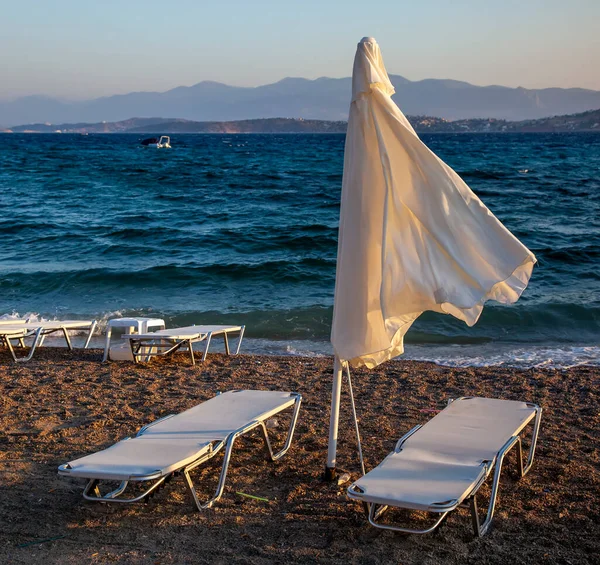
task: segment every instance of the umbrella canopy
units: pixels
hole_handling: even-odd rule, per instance
[[[336,356],[354,366],[372,367],[403,353],[403,337],[419,315],[428,310],[452,315],[471,326],[476,323],[487,299],[513,304],[527,286],[536,257],[508,231],[455,172],[423,144],[404,115],[391,98],[394,89],[388,77],[377,42],[372,38],[363,38],[359,44],[354,62],[351,105],[346,139],[333,322],[331,339]]]
[[[386,71],[378,44],[373,38],[363,38],[358,45],[353,69],[352,96],[345,149],[334,309],[331,339],[335,354],[334,376],[326,477],[335,477],[335,468],[342,367],[347,365],[373,367],[402,353],[404,336],[414,321],[426,310],[452,315],[471,326],[476,323],[487,299],[513,304],[527,286],[536,257],[508,231],[455,172],[423,144],[406,118],[391,98],[394,90]]]

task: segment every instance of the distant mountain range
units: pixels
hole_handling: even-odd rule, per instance
[[[126,120],[115,122],[60,124],[56,125],[47,123],[22,125],[13,127],[10,131],[16,133],[123,133],[146,134],[210,133],[340,133],[346,132],[347,121],[335,121],[274,118],[217,122],[200,122],[182,119],[154,118],[131,118]],[[492,119],[464,119],[451,121],[440,118],[424,116],[407,116],[417,133],[454,133],[469,132],[473,133],[492,132],[575,132],[579,131],[600,132],[600,109],[577,114],[521,121],[511,121]]]
[[[314,80],[299,78],[286,78],[276,83],[255,87],[237,87],[215,82],[205,81],[189,87],[181,86],[165,92],[138,92],[75,102],[40,96],[29,96],[10,101],[0,102],[0,123],[6,127],[27,123],[115,122],[127,119],[131,116],[149,117],[170,115],[197,121],[225,121],[280,117],[338,121],[347,119],[351,88],[351,78],[334,79],[324,77]],[[449,120],[484,118],[522,120],[582,112],[600,107],[600,91],[572,88],[527,89],[498,86],[482,87],[459,81],[430,79],[413,82],[399,75],[390,75],[396,90],[394,100],[406,114],[432,116]]]

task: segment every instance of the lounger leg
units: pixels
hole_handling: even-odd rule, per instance
[[[124,504],[137,502],[143,500],[156,490],[161,485],[165,482],[170,475],[167,475],[157,480],[150,487],[137,497],[128,499],[122,498],[118,498],[126,489],[129,481],[122,481],[117,489],[110,492],[103,496],[98,487],[99,481],[94,479],[89,481],[84,490],[83,497],[86,500],[94,502],[101,502],[120,503]]]
[[[90,480],[86,486],[84,490],[84,497],[85,499],[85,495],[89,493],[90,491],[94,493],[95,496],[100,498],[101,496],[100,489],[99,491],[98,485],[99,481],[97,480]]]
[[[216,491],[213,497],[205,503],[201,503],[198,497],[194,485],[188,472],[202,462],[213,456],[217,451],[210,453],[208,457],[198,462],[196,462],[183,470],[183,474],[186,482],[187,487],[196,506],[199,511],[210,508],[222,495],[227,474],[230,459],[234,443],[239,434],[232,434],[228,440],[222,467]]]
[[[19,338],[19,345],[21,348],[25,348],[25,343],[23,338]]]
[[[377,505],[371,502],[370,507],[369,518],[369,523],[375,527],[388,530],[412,534],[425,534],[434,531],[446,518],[450,511],[443,512],[431,527],[420,530],[381,524],[376,522],[377,518],[380,517],[387,508],[387,506],[377,509]]]
[[[14,361],[17,362],[19,361],[16,356],[14,349],[9,337],[3,336],[3,339],[9,350]]]
[[[521,446],[521,441],[519,436],[515,436],[508,441],[500,451],[497,457],[492,486],[492,490],[486,518],[476,531],[476,535],[483,536],[488,531],[493,519],[498,491],[503,461],[507,453],[516,445],[518,449],[517,453],[518,469],[522,477],[531,469],[533,461],[541,419],[541,407],[536,407],[537,411],[528,459],[527,465],[523,469]],[[474,496],[471,505],[472,514],[478,510]],[[475,528],[475,518],[473,518],[474,530]],[[477,515],[477,523],[479,523],[479,518]]]
[[[265,423],[261,421],[260,426],[261,432],[263,437],[264,443],[267,453],[268,459],[272,460],[273,458],[273,453]]]
[[[498,454],[495,467],[492,485],[492,490],[490,496],[490,500],[485,521],[480,526],[478,536],[482,536],[486,534],[489,529],[493,519],[501,474],[504,458],[511,448],[518,443],[520,444],[520,438],[517,436],[513,436],[505,445]],[[470,509],[476,508],[476,502]]]
[[[84,349],[87,349],[88,347],[94,332],[97,324],[97,320],[94,320],[90,328],[86,341],[84,345]]]
[[[122,481],[117,489],[114,490],[104,495],[104,498],[111,498],[111,499],[115,498],[124,492],[126,488],[128,485],[128,481]]]
[[[109,324],[106,330],[106,336],[104,348],[104,353],[103,357],[102,362],[106,362],[108,360],[110,345],[110,341],[112,333],[112,328]]]
[[[471,512],[472,524],[475,537],[481,537],[481,527],[479,517],[476,495],[474,495],[469,499],[469,504]]]
[[[205,361],[209,348],[212,336],[212,332],[209,332],[207,335],[206,341],[206,345],[204,353],[202,359],[202,361]]]
[[[225,350],[226,353],[229,357],[230,353],[228,338],[226,330],[223,334]]]
[[[69,350],[71,350],[73,349],[67,329],[63,327],[62,329],[67,345]]]
[[[42,332],[42,328],[41,327],[36,330],[34,335],[34,339],[29,353],[26,357],[21,358],[17,358],[14,354],[14,350],[13,350],[9,340],[8,341],[10,350],[13,355],[13,359],[17,362],[24,362],[29,361],[32,357],[37,347],[41,344],[44,336]]]
[[[186,485],[194,503],[199,511],[205,508],[200,502],[197,495],[196,491],[188,471],[186,468],[183,472],[184,478],[186,482]]]
[[[518,477],[521,478],[523,477],[524,473],[523,457],[522,450],[522,443],[520,439],[520,437],[517,443],[517,449],[516,453],[517,465]]]
[[[129,339],[129,343],[131,348],[132,355],[134,364],[137,364],[138,360],[137,359],[136,344],[135,340],[131,339]],[[139,347],[138,350],[139,352]]]
[[[192,365],[194,365],[196,364],[193,350],[192,340],[188,340],[188,345],[191,358]],[[206,351],[203,357],[203,361],[206,356]],[[207,350],[208,348],[208,342],[207,344]]]
[[[526,465],[522,471],[521,476],[527,475],[533,464],[535,452],[541,421],[542,409],[540,406],[536,406],[537,411],[534,426],[529,453]]]
[[[264,422],[260,422],[260,426],[267,451],[271,460],[276,461],[282,457],[289,449],[291,445],[301,403],[301,397],[297,395],[291,421],[284,447],[278,452],[274,454],[270,442],[266,426]]]
[[[238,342],[235,354],[239,354],[240,349],[244,334],[245,330],[245,326],[241,326],[241,330],[238,338]]]

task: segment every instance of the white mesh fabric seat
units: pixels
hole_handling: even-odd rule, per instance
[[[265,421],[277,413],[294,404],[297,397],[295,393],[275,391],[245,390],[227,392],[214,397],[171,418],[165,419],[154,425],[147,427],[138,437],[147,439],[192,439],[196,441],[211,441],[224,440],[239,429],[253,422]]]
[[[137,480],[141,477],[161,477],[178,470],[195,461],[210,449],[211,441],[199,442],[188,439],[160,439],[146,440],[141,436],[123,440],[104,450],[78,459],[68,463],[68,467],[61,467],[59,474],[67,474],[74,477],[80,477],[89,479],[126,481]]]
[[[283,456],[290,447],[302,397],[296,393],[273,391],[242,390],[226,392],[179,414],[168,416],[145,427],[133,438],[128,438],[106,449],[59,466],[59,474],[90,479],[84,491],[84,499],[107,502],[133,502],[143,499],[175,472],[182,472],[194,501],[199,509],[210,507],[221,496],[225,482],[228,465],[235,439],[255,428],[260,427],[271,459],[276,460]],[[192,469],[211,458],[223,447],[227,447],[216,495],[203,505],[199,502],[189,474]],[[268,437],[265,421],[289,408],[294,408],[285,444],[280,452],[273,454]],[[153,481],[148,489],[135,498],[118,498],[125,490],[129,481]],[[115,491],[101,496],[98,486],[99,480],[122,481],[121,486]]]
[[[452,503],[455,508],[481,479],[486,477],[486,468],[480,464],[474,465],[448,461],[417,449],[408,448],[399,453],[393,453],[387,456],[381,464],[355,483],[363,492],[362,499],[381,505],[392,505],[391,501],[398,502],[398,506],[409,509],[436,512]]]
[[[412,533],[426,533],[438,526],[446,515],[468,498],[472,498],[472,510],[476,512],[475,493],[496,465],[492,497],[485,523],[477,528],[477,535],[484,534],[492,520],[502,461],[505,455],[517,442],[521,477],[532,467],[542,409],[530,403],[482,398],[463,398],[456,400],[422,427],[418,425],[399,441],[395,450],[386,457],[382,463],[351,485],[348,490],[349,497],[370,504],[369,520],[374,526]],[[381,524],[376,521],[389,506],[442,514],[432,528],[417,530]],[[527,466],[523,467],[521,456],[520,433],[535,416],[535,424]]]

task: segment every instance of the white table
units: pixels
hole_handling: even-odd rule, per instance
[[[144,334],[148,332],[153,328],[164,330],[166,326],[163,319],[154,318],[132,317],[126,317],[122,318],[115,318],[107,321],[106,336],[104,349],[103,362],[105,362],[108,358],[110,347],[110,341],[112,333],[112,329],[117,327],[121,328],[125,328],[127,334]]]

